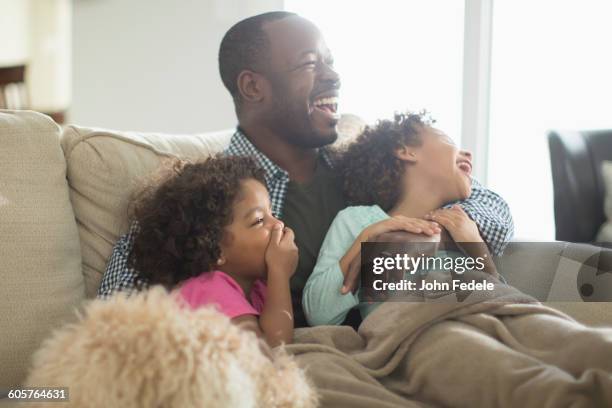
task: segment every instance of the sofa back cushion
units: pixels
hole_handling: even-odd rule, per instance
[[[158,168],[163,160],[176,157],[192,160],[202,159],[214,153],[221,151],[228,146],[233,130],[197,135],[176,135],[114,131],[73,126],[69,126],[65,130],[61,141],[67,164],[67,173],[71,199],[77,222],[81,245],[86,293],[87,298],[95,296],[115,242],[129,229],[128,205],[134,189],[147,177]]]
[[[48,117],[37,112],[0,110],[0,273],[2,281],[0,288],[0,297],[2,316],[0,320],[0,389],[6,389],[20,384],[25,378],[32,354],[53,329],[75,317],[74,309],[84,300],[84,283],[81,271],[81,256],[77,228],[69,197],[68,186],[66,180],[66,165],[59,141],[61,129]]]

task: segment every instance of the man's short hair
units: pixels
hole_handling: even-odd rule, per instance
[[[219,68],[222,82],[236,101],[239,95],[237,84],[237,78],[242,71],[247,69],[252,70],[256,70],[261,64],[267,51],[268,43],[268,39],[262,28],[265,23],[274,21],[297,15],[294,13],[279,11],[275,11],[261,14],[245,19],[237,23],[228,30],[222,40],[219,51]]]

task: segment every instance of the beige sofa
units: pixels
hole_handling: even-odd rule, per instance
[[[75,318],[75,310],[94,297],[114,243],[128,227],[127,208],[130,194],[136,184],[158,166],[164,158],[177,157],[197,159],[221,150],[230,143],[231,131],[191,135],[175,135],[111,131],[70,126],[62,130],[47,116],[32,111],[0,111],[0,271],[2,278],[0,297],[3,315],[0,325],[0,390],[19,385],[25,379],[31,355],[54,328]],[[511,244],[509,260],[503,272],[510,282],[525,291],[544,299],[555,284],[556,267],[551,264],[556,248],[552,248],[551,257],[530,253],[530,244]],[[576,318],[590,324],[612,324],[612,304],[565,303],[557,305]]]

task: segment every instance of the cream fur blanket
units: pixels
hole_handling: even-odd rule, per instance
[[[598,329],[585,327],[564,314],[543,305],[505,285],[498,285],[492,293],[482,298],[474,297],[460,303],[386,302],[366,318],[357,332],[347,326],[325,326],[296,330],[295,343],[287,348],[307,370],[320,391],[322,406],[329,407],[519,407],[523,408],[584,407],[612,407],[612,329]]]

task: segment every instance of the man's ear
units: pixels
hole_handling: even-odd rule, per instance
[[[241,100],[253,103],[260,102],[264,96],[265,80],[262,75],[252,71],[244,70],[238,75],[237,81],[237,85]]]
[[[418,148],[411,146],[403,146],[395,150],[394,155],[399,159],[403,161],[414,163],[418,162]]]

